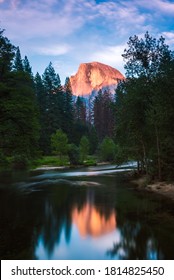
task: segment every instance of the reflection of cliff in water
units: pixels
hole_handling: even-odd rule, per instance
[[[90,189],[83,188],[79,189],[78,200],[77,199],[76,192],[71,192],[71,189],[67,190],[65,186],[58,190],[56,188],[54,194],[45,198],[44,205],[43,218],[42,216],[43,223],[38,232],[37,233],[37,237],[36,248],[42,244],[46,255],[51,258],[52,253],[57,247],[61,241],[61,238],[65,239],[67,246],[71,240],[71,233],[73,224],[75,224],[77,227],[81,237],[89,235],[93,237],[98,237],[105,234],[110,232],[116,229],[116,216],[114,208],[111,206],[108,210],[108,205],[97,205],[95,194],[96,196],[95,189]]]
[[[93,237],[97,237],[108,233],[116,229],[116,218],[115,211],[111,211],[110,215],[107,217],[96,209],[96,207],[88,202],[82,207],[79,211],[77,206],[75,206],[72,212],[72,222],[75,223],[78,229],[81,236],[85,237],[89,235]]]
[[[82,237],[85,237],[89,235],[93,237],[97,237],[111,232],[116,229],[116,217],[115,210],[111,208],[109,214],[98,207],[93,203],[94,199],[94,192],[88,190],[87,195],[87,202],[85,202],[83,206],[79,209],[77,204],[72,210],[72,221],[77,227],[79,232]]]

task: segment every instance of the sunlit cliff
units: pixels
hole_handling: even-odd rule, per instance
[[[92,62],[90,63],[84,63],[80,64],[79,68],[76,74],[75,75],[70,77],[71,84],[72,90],[74,95],[79,96],[84,96],[84,97],[89,95],[94,91],[109,89],[113,93],[117,85],[120,80],[124,79],[124,76],[116,69],[110,66],[97,62]]]

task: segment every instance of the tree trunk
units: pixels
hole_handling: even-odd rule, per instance
[[[140,173],[140,163],[138,159],[137,164],[137,169],[139,175]]]
[[[160,144],[158,130],[156,124],[155,126],[156,140],[157,149],[157,153],[158,167],[158,179],[161,180],[161,165],[160,150]]]
[[[142,141],[143,155],[143,161],[144,163],[143,168],[145,171],[147,175],[148,173],[148,166],[147,161],[146,150],[143,140]]]

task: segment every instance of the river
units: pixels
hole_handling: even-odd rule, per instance
[[[141,191],[137,191],[131,183],[127,181],[123,173],[125,166],[117,170],[112,164],[104,166],[75,169],[53,170],[45,170],[26,172],[4,173],[0,175],[0,253],[1,259],[40,259],[44,260],[57,259],[68,260],[87,259],[101,260],[120,259],[146,259],[150,260],[167,259],[174,259],[174,206],[170,201],[160,196]]]

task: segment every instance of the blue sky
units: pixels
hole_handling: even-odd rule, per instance
[[[65,77],[75,73],[80,63],[85,62],[98,61],[112,66],[118,69],[124,74],[124,63],[121,56],[128,41],[129,37],[136,34],[141,37],[147,30],[153,36],[157,38],[162,35],[166,38],[166,42],[173,51],[174,47],[174,1],[160,0],[110,0],[106,1],[90,0],[0,0],[0,27],[6,30],[5,34],[15,46],[19,46],[21,51],[22,56],[27,55],[32,67],[34,74],[38,71],[41,75],[51,60],[57,72],[60,76],[62,83],[64,83]]]

